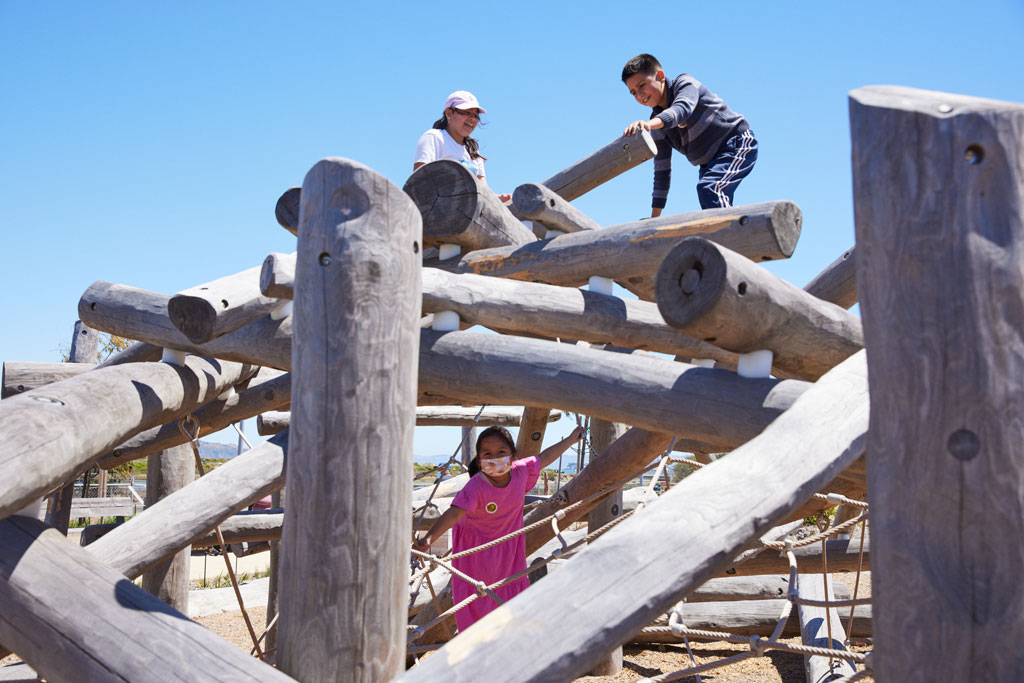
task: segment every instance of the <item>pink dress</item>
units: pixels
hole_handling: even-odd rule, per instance
[[[481,545],[523,528],[524,495],[536,485],[540,470],[539,460],[534,456],[513,462],[508,485],[497,489],[482,472],[473,477],[453,499],[453,505],[468,512],[452,529],[453,553]],[[457,569],[474,578],[492,584],[526,568],[525,535],[520,535],[487,550],[456,559],[453,564]],[[456,622],[460,633],[498,606],[488,594],[456,612]],[[529,586],[529,578],[524,576],[494,591],[503,601],[507,601]],[[457,604],[476,592],[475,588],[463,579],[453,575],[452,581],[453,601]]]

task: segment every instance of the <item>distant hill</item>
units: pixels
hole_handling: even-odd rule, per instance
[[[201,457],[205,458],[224,459],[231,459],[237,455],[237,446],[231,444],[217,443],[200,440],[199,443]]]

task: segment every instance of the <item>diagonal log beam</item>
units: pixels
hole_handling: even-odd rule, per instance
[[[599,224],[553,191],[543,185],[532,183],[526,183],[515,189],[510,210],[516,218],[538,222],[548,229],[569,232],[602,229]]]
[[[805,286],[804,290],[822,300],[827,301],[848,310],[858,302],[856,283],[856,245],[849,248],[824,270],[817,275]]]
[[[591,154],[545,180],[541,184],[549,188],[567,201],[572,201],[607,181],[655,156],[658,151],[650,132],[644,131],[638,135],[619,137]]]
[[[866,363],[862,352],[832,370],[757,438],[709,467],[686,478],[636,517],[621,523],[562,568],[490,614],[398,680],[407,681],[472,681],[496,679],[514,668],[520,681],[570,680],[587,671],[602,654],[623,643],[679,599],[726,567],[729,560],[852,462],[863,451],[868,415]],[[565,629],[565,614],[573,613],[573,628]],[[530,658],[520,656],[528,646]]]
[[[167,309],[171,322],[193,343],[202,344],[246,325],[278,308],[283,303],[271,298],[251,295],[258,290],[262,265],[178,292],[169,299]]]

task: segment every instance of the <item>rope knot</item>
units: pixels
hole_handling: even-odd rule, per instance
[[[750,650],[760,657],[765,655],[764,654],[768,643],[762,642],[760,635],[752,635],[749,639]]]

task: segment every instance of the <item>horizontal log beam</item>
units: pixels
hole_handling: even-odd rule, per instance
[[[570,680],[584,673],[609,650],[623,643],[699,585],[725,568],[735,556],[863,453],[868,414],[866,363],[862,352],[828,373],[755,439],[720,460],[681,481],[642,512],[618,525],[560,569],[512,600],[494,610],[450,644],[398,679],[409,682],[445,679],[454,683],[498,678],[514,666],[520,681]],[[566,606],[572,605],[573,629],[565,628]],[[520,656],[528,646],[530,658]]]
[[[124,579],[118,571],[107,566],[56,531],[35,520],[15,516],[0,523],[0,619],[0,638],[49,681],[105,681],[122,680],[163,683],[170,674],[183,680],[229,680],[291,681],[287,676],[216,635]]]
[[[863,334],[859,318],[840,307],[822,300],[776,276],[743,256],[703,238],[691,237],[680,241],[669,253],[660,266],[656,280],[656,293],[659,310],[668,325],[682,332],[738,353],[770,349],[774,355],[773,364],[786,371],[815,381],[831,368],[863,348]]]
[[[436,407],[417,407],[416,414],[416,426],[472,426],[485,427],[494,426],[519,427],[522,419],[523,409],[486,408],[482,411],[472,407],[465,408],[444,406]],[[257,431],[259,435],[264,436],[275,434],[288,428],[290,424],[290,413],[283,411],[268,411],[257,417]],[[558,421],[562,416],[561,411],[552,411],[546,418],[547,423]]]
[[[516,188],[513,194],[512,203],[509,208],[513,215],[520,220],[529,220],[537,222],[549,229],[565,232],[576,232],[601,229],[600,225],[549,188],[535,183],[526,183]]]
[[[803,289],[809,293],[821,299],[846,309],[850,308],[858,302],[858,298],[856,286],[856,246],[852,246],[824,270],[813,278]]]
[[[289,300],[293,298],[296,257],[296,253],[272,253],[267,256],[262,266],[259,281],[260,292],[265,296]]]
[[[301,187],[291,187],[284,192],[277,201],[275,207],[275,217],[280,226],[297,236],[299,221],[299,211],[301,195]]]
[[[864,571],[870,571],[870,536],[864,539],[862,555],[859,536],[854,542],[848,539],[826,541],[825,559],[830,572],[856,572],[860,565]],[[736,577],[788,572],[789,568],[788,558],[776,551],[765,549],[760,552],[752,554],[725,569],[720,575]],[[800,572],[804,574],[821,573],[823,565],[821,543],[816,543],[812,545],[799,547],[794,550]]]
[[[291,399],[291,381],[290,374],[268,368],[262,368],[259,373],[226,399],[219,396],[191,413],[198,422],[201,434],[212,434],[236,422],[288,405]],[[103,456],[97,463],[100,468],[108,469],[185,443],[190,439],[181,431],[178,420],[170,423],[141,432]]]
[[[459,258],[423,263],[451,272],[464,272],[571,286],[586,283],[591,276],[601,276],[624,282],[624,286],[644,282],[656,273],[663,259],[679,240],[688,236],[703,236],[757,261],[787,258],[792,254],[800,233],[801,211],[793,202],[780,201],[729,208],[692,212],[627,223],[598,230],[573,233],[519,247],[501,247],[470,252]]]
[[[4,361],[2,369],[2,391],[0,391],[0,398],[6,398],[87,372],[97,366],[93,363],[60,363],[17,361]]]
[[[270,509],[266,510],[242,511],[227,518],[218,525],[225,543],[229,544],[250,542],[277,541],[281,539],[281,533],[284,515],[283,509]],[[193,540],[190,544],[193,549],[201,549],[219,545],[219,540],[215,531],[211,531]]]
[[[4,400],[0,402],[0,443],[5,444],[0,454],[0,470],[7,475],[0,483],[0,519],[14,513],[61,485],[68,483],[100,456],[139,432],[182,416],[255,372],[255,367],[192,356],[180,367],[164,363],[135,363],[95,370]]]
[[[194,344],[202,344],[240,328],[275,310],[283,303],[268,297],[259,296],[260,266],[218,279],[180,292],[170,297],[167,308],[171,322]]]
[[[572,201],[607,181],[655,156],[658,151],[650,132],[644,131],[637,135],[619,137],[596,151],[540,183],[549,188],[567,201]]]
[[[426,164],[415,170],[402,189],[411,197],[422,217],[424,247],[434,247],[443,244],[458,244],[466,251],[508,245],[518,246],[536,241],[536,236],[502,204],[498,197],[464,165],[451,159],[443,159]]]

